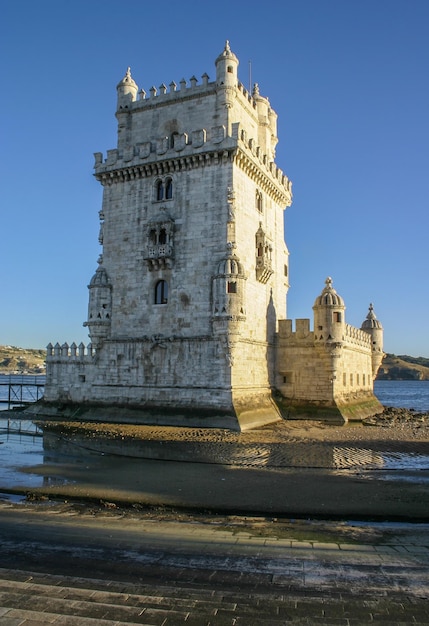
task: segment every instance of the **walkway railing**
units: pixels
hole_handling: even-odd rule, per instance
[[[13,407],[24,407],[41,399],[44,395],[45,381],[45,376],[13,375],[0,377],[0,404],[6,404],[9,410]]]

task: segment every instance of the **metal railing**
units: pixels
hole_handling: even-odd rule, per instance
[[[44,394],[45,380],[45,376],[17,375],[0,376],[0,404],[7,404],[8,411],[14,407],[24,407],[41,399]]]

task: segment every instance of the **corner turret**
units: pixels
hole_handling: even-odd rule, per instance
[[[371,346],[372,368],[373,378],[375,379],[384,356],[383,347],[383,328],[376,316],[374,312],[372,302],[369,306],[369,311],[366,318],[362,324],[361,329],[371,335]]]
[[[91,341],[95,348],[105,339],[109,336],[111,325],[111,314],[112,304],[111,291],[112,287],[106,271],[103,267],[99,266],[97,269],[88,286],[89,292],[88,320],[83,325],[88,327]]]
[[[237,56],[230,50],[229,41],[226,41],[224,50],[218,57],[215,62],[216,68],[216,82],[218,86],[233,87],[237,86],[238,82],[238,68],[239,62]]]
[[[345,308],[344,300],[337,293],[332,285],[332,280],[329,276],[325,282],[325,287],[316,299],[313,307],[314,315],[314,333],[316,342],[339,342],[343,341],[345,326]]]
[[[271,107],[268,99],[260,95],[259,86],[256,82],[253,87],[252,96],[257,108],[259,125],[258,130],[258,137],[259,145],[263,147],[264,152],[268,154],[271,161],[275,158],[275,149],[278,141],[277,134],[277,115]]]
[[[117,110],[128,108],[131,103],[136,101],[137,97],[138,87],[131,75],[130,67],[128,67],[125,75],[123,79],[118,83],[117,88]]]

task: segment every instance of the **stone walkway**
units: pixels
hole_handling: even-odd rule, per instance
[[[17,507],[3,505],[0,509],[0,529],[2,540],[0,579],[0,624],[8,626],[38,626],[44,624],[75,626],[135,624],[150,626],[279,626],[285,624],[358,625],[362,624],[429,625],[429,525],[290,522],[258,518],[197,520],[191,518],[181,521],[165,517],[85,509]]]

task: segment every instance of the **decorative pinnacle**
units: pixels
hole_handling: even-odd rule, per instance
[[[373,309],[373,304],[371,303],[370,302],[369,309],[367,316],[367,319],[376,319],[376,316]]]

